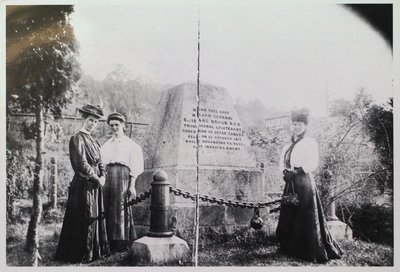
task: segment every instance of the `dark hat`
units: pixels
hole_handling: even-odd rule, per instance
[[[303,109],[293,110],[292,110],[291,114],[291,118],[292,122],[304,122],[302,123],[308,124],[309,118],[309,110],[305,108],[301,108]]]
[[[91,104],[86,104],[80,108],[78,107],[77,109],[82,112],[95,116],[99,118],[105,117],[104,116],[102,109],[98,106],[90,105]]]
[[[124,123],[125,121],[125,117],[121,114],[117,112],[112,112],[114,113],[110,113],[107,118],[107,123],[108,125],[111,120],[116,120],[120,121]]]

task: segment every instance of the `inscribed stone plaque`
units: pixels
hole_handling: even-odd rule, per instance
[[[158,114],[154,122],[149,128],[149,132],[146,138],[145,147],[146,169],[169,166],[191,166],[196,165],[197,128],[199,133],[199,164],[204,166],[245,167],[255,167],[256,163],[250,154],[248,138],[244,136],[241,122],[230,97],[226,89],[208,85],[200,85],[199,119],[197,121],[197,88],[195,84],[185,83],[166,91],[162,96]]]

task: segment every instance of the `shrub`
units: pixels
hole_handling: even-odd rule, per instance
[[[378,205],[371,203],[366,203],[361,205],[353,204],[341,209],[341,211],[337,211],[337,214],[341,220],[347,223],[352,228],[354,237],[369,241],[393,245],[393,209],[392,205],[386,204]]]

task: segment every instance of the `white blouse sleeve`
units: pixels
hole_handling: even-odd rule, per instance
[[[285,145],[282,150],[279,162],[279,168],[281,174],[285,168],[284,163],[284,157],[286,152],[290,145]]]
[[[144,163],[142,149],[139,145],[134,142],[132,142],[132,144],[131,153],[129,157],[130,163],[129,161],[131,171],[130,175],[135,177],[136,178],[143,172],[144,168]]]
[[[100,151],[101,155],[101,159],[104,166],[106,166],[110,161],[109,154],[110,154],[109,150],[109,146],[110,144],[108,139],[101,147]]]

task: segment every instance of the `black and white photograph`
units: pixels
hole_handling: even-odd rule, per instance
[[[395,129],[400,70],[398,48],[399,3],[392,1],[294,1],[162,0],[108,1],[38,1],[2,1],[2,61],[5,72],[1,79],[2,136],[3,212],[4,270],[34,267],[75,270],[91,267],[127,269],[156,269],[160,267],[185,269],[279,269],[313,267],[320,269],[350,270],[355,267],[366,267],[395,272],[399,259],[396,216],[397,187],[394,181],[399,169],[395,151],[399,149],[399,139]]]

